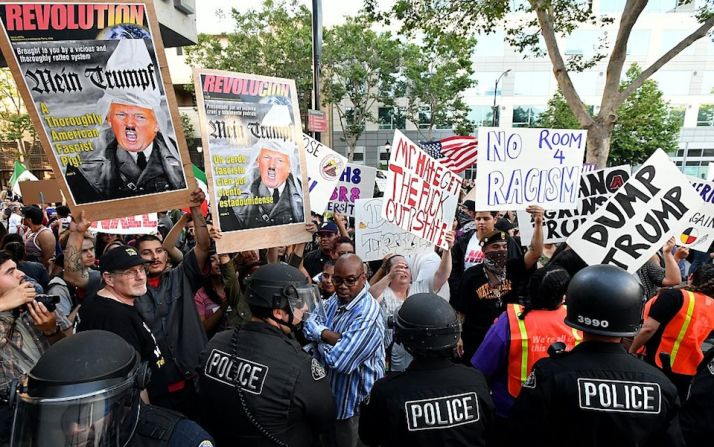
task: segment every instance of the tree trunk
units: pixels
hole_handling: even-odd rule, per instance
[[[595,164],[597,169],[605,168],[609,154],[611,133],[612,130],[610,126],[600,123],[596,121],[588,130],[587,138],[586,157],[585,162]]]

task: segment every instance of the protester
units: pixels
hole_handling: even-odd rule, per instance
[[[622,337],[633,336],[640,326],[644,296],[643,289],[634,276],[617,267],[608,265],[594,265],[586,268],[576,274],[569,284],[566,296],[567,309],[566,324],[583,332],[583,341],[571,351],[552,350],[549,357],[537,361],[523,386],[511,413],[510,428],[511,445],[546,446],[550,447],[579,445],[602,446],[611,445],[639,447],[656,446],[684,446],[677,414],[680,404],[676,388],[659,370],[629,355],[621,344]]]
[[[25,251],[26,259],[29,261],[39,262],[48,268],[50,260],[55,255],[55,248],[56,240],[50,229],[43,224],[44,215],[41,209],[33,206],[27,206],[22,209],[24,219],[23,224],[28,228],[24,235]]]
[[[209,342],[202,356],[199,394],[203,424],[214,434],[219,445],[236,445],[269,446],[275,445],[308,446],[318,445],[319,436],[330,431],[335,417],[334,403],[323,366],[303,352],[293,338],[293,331],[307,313],[314,311],[319,299],[305,277],[295,267],[279,264],[271,264],[259,268],[248,281],[247,298],[251,312],[251,319],[241,328],[221,332]],[[236,365],[234,369],[223,366],[230,363]]]
[[[195,294],[194,299],[197,311],[209,339],[216,333],[226,329],[229,323],[227,315],[230,303],[227,289],[224,282],[224,278],[221,269],[221,257],[227,258],[227,255],[220,255],[213,253],[211,256],[210,273],[204,280],[203,285]]]
[[[395,315],[395,336],[415,358],[406,371],[377,381],[362,409],[359,426],[360,439],[366,444],[372,446],[486,446],[493,419],[493,406],[484,377],[476,370],[452,363],[449,359],[458,338],[460,326],[454,311],[442,298],[432,293],[419,293],[410,296]]]
[[[10,253],[13,261],[16,263],[18,269],[24,273],[27,276],[33,279],[42,286],[43,290],[47,288],[49,281],[48,270],[44,265],[38,262],[28,261],[25,258],[25,247],[22,241],[14,241],[12,242],[4,243],[2,249]],[[11,235],[15,237],[20,235]]]
[[[678,261],[686,257],[686,249],[678,249],[675,255],[673,252],[675,245],[675,240],[673,236],[665,244],[662,249],[662,258],[664,262],[664,267],[660,267],[660,255],[654,254],[637,272],[639,278],[644,287],[646,296],[649,299],[655,296],[659,287],[665,287],[679,285],[682,280],[681,273],[678,266]]]
[[[714,437],[714,349],[710,348],[707,352],[697,368],[697,372],[691,383],[686,400],[683,404],[680,416],[681,425],[687,447],[706,447],[710,446]]]
[[[319,226],[317,233],[319,240],[319,248],[306,254],[303,260],[303,266],[311,278],[321,272],[326,261],[333,258],[334,243],[339,238],[337,225],[334,222],[328,221]]]
[[[322,273],[319,275],[319,279],[318,286],[320,290],[323,299],[329,299],[333,295],[335,291],[335,287],[332,281],[334,274],[335,261],[329,259],[324,265]]]
[[[306,320],[304,328],[304,336],[310,341],[317,342],[319,358],[326,365],[331,388],[337,405],[337,418],[334,443],[339,447],[354,447],[358,440],[359,406],[367,397],[375,381],[383,376],[385,359],[383,344],[384,324],[379,305],[369,293],[362,259],[355,255],[344,255],[337,260],[333,280],[336,290],[335,295],[326,302],[325,309],[326,318],[323,322],[319,316]]]
[[[649,302],[645,311],[646,317],[642,327],[630,346],[630,352],[636,353],[644,346],[644,357],[647,362],[661,368],[677,387],[683,401],[686,396],[692,379],[695,375],[697,367],[704,357],[701,346],[714,330],[714,265],[707,264],[701,266],[689,279],[687,287],[680,289],[662,289],[657,297]]]

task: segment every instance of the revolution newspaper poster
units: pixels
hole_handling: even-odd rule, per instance
[[[196,90],[212,214],[224,237],[217,240],[218,252],[230,252],[285,245],[309,241],[311,237],[304,226],[310,216],[306,160],[295,84],[293,80],[212,70],[194,69],[194,79]]]
[[[116,1],[109,3],[87,2],[50,3],[42,2],[4,3],[0,6],[0,20],[3,26],[2,49],[60,185],[74,212],[85,209],[94,220],[125,216],[129,208],[133,215],[186,205],[189,196],[187,184],[193,180],[187,149],[182,133],[178,139],[175,129],[180,127],[158,27],[151,2]]]

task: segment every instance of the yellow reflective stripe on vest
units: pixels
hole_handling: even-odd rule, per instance
[[[670,368],[675,364],[676,357],[678,353],[681,344],[687,331],[692,319],[696,299],[694,295],[691,291],[685,291],[689,299],[685,319],[674,343],[670,357]]]
[[[582,340],[582,338],[580,334],[579,335],[579,330],[575,329],[576,328],[571,328],[571,331],[574,337],[574,346],[577,346]]]
[[[516,319],[518,323],[519,330],[521,337],[521,369],[521,383],[525,383],[528,377],[528,338],[527,331],[525,325],[525,321],[517,317],[522,311],[522,307],[519,305],[514,305],[514,310],[516,314]]]

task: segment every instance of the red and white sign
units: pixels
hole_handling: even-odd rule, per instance
[[[327,123],[326,114],[323,112],[315,110],[308,110],[308,131],[315,132],[327,132]]]

